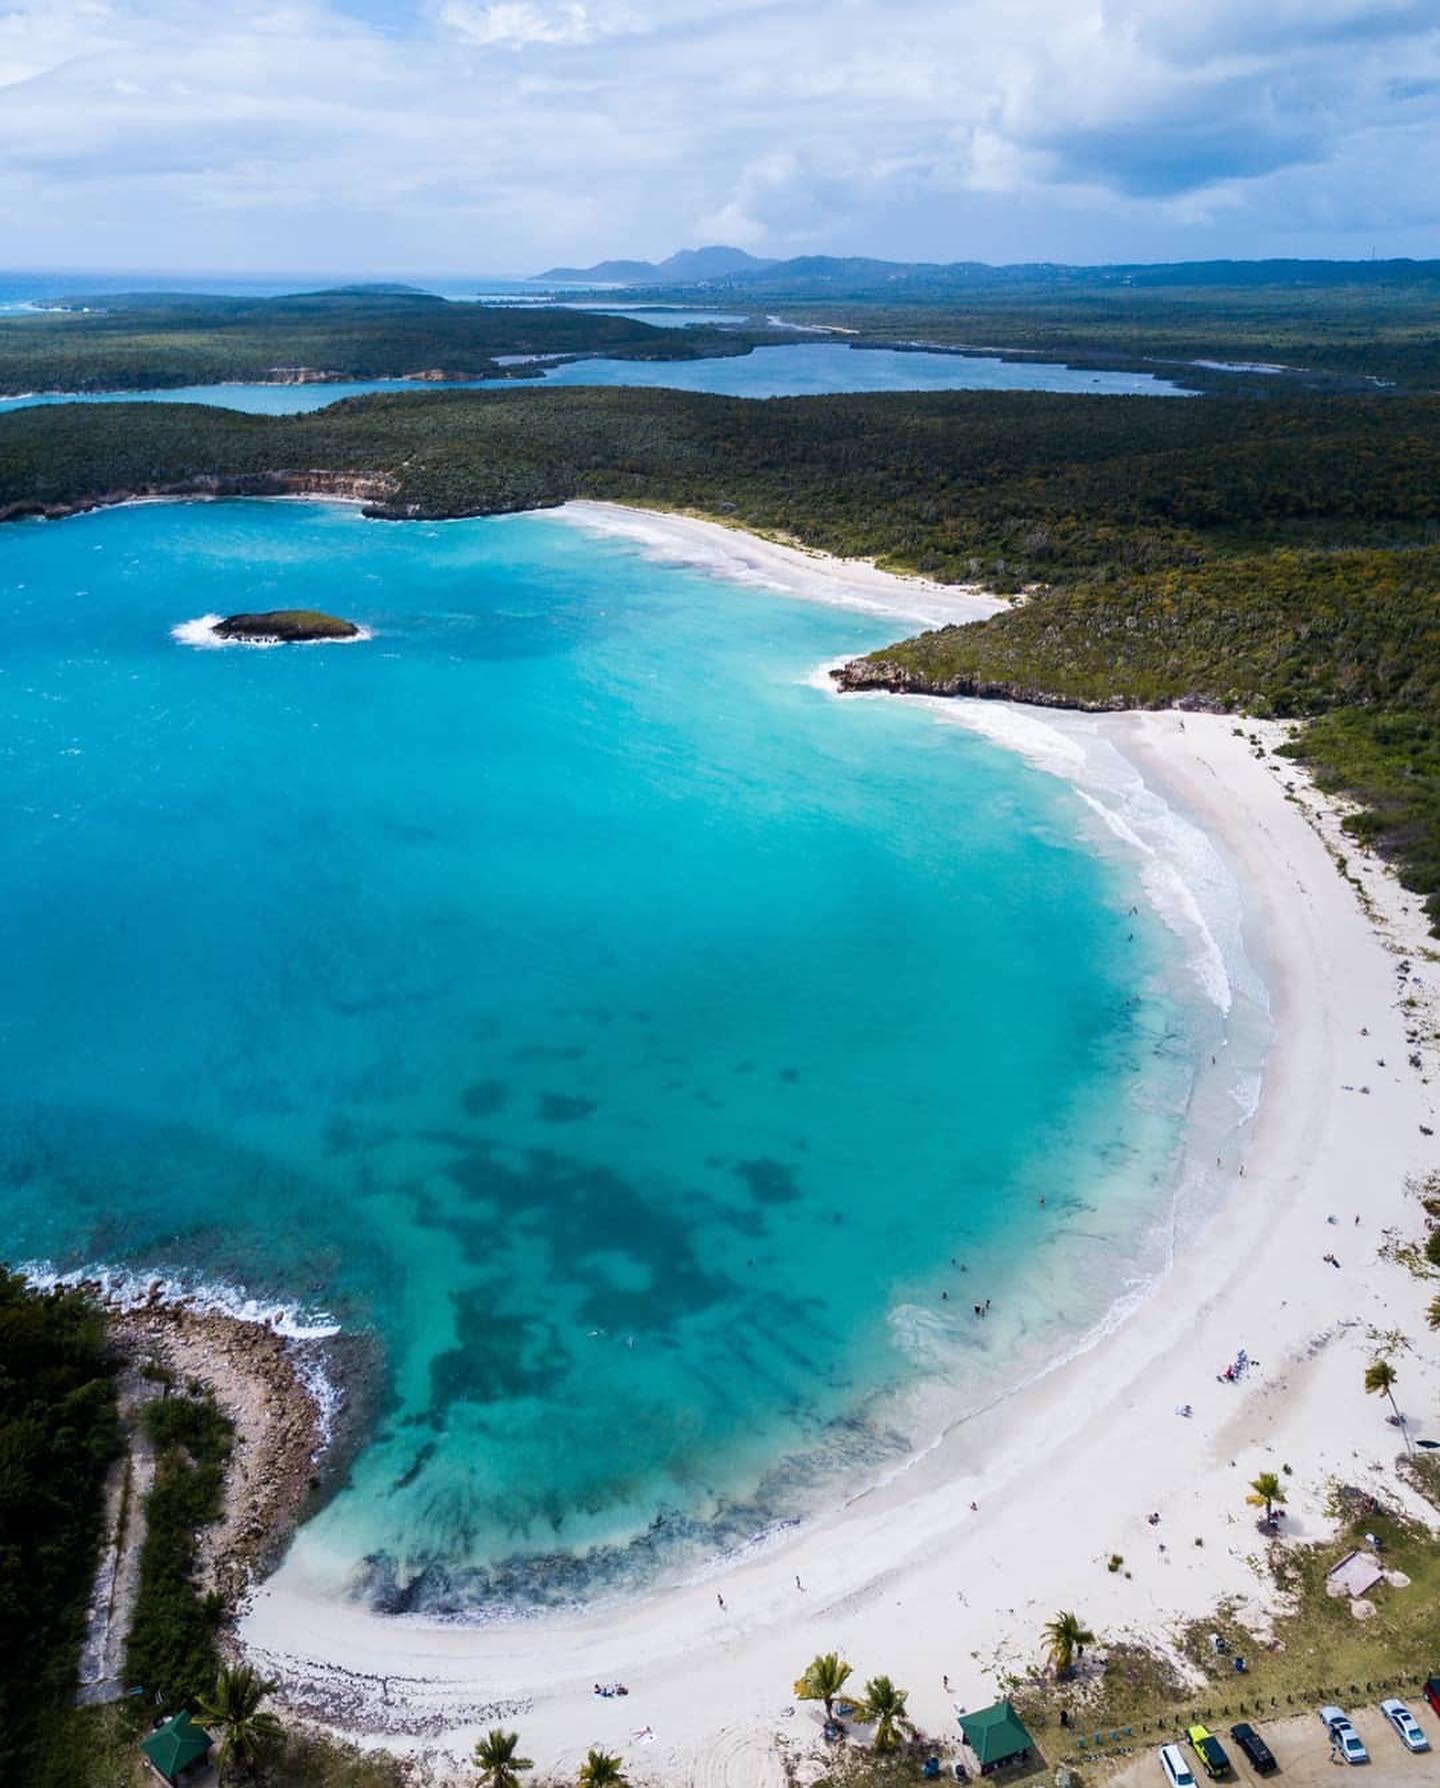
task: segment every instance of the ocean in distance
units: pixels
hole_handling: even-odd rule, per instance
[[[386,1608],[451,1613],[552,1602],[685,1571],[898,1464],[942,1424],[1073,1343],[1172,1245],[1171,1198],[1185,1126],[1208,1096],[1219,1129],[1240,1121],[1233,1086],[1206,1095],[1199,1067],[1235,1033],[1236,1015],[1144,894],[1143,861],[1072,787],[913,702],[835,699],[816,684],[817,665],[890,639],[904,624],[665,564],[555,514],[390,526],[336,505],[147,504],[0,530],[0,604],[6,630],[0,925],[16,940],[6,983],[0,1213],[11,1259],[169,1274],[295,1305],[380,1337],[389,1373],[380,1417],[346,1487],[300,1535],[285,1569]],[[336,647],[194,650],[171,630],[205,612],[304,605],[356,617],[374,637]]]

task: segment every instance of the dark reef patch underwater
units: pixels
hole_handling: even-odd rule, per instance
[[[547,516],[379,527],[340,507],[239,502],[130,508],[0,531],[0,594],[11,674],[0,683],[7,852],[0,873],[0,926],[24,943],[7,973],[7,1112],[0,1143],[0,1218],[16,1258],[170,1272],[318,1311],[377,1338],[387,1366],[382,1413],[344,1488],[300,1535],[285,1568],[395,1607],[449,1611],[575,1597],[744,1541],[902,1455],[917,1436],[919,1386],[939,1386],[923,1420],[1059,1347],[1112,1299],[1168,1176],[1196,1056],[1220,1021],[1190,994],[1175,939],[1142,915],[1131,862],[1100,848],[1092,816],[1067,785],[909,704],[837,702],[806,680],[816,664],[892,638],[896,619],[824,607],[664,566]],[[375,641],[356,652],[185,652],[169,636],[177,613],[319,605],[364,613]],[[997,1307],[983,1326],[943,1299],[958,1254]]]

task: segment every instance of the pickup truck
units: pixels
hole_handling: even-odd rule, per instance
[[[1202,1723],[1189,1726],[1187,1733],[1190,1743],[1208,1776],[1215,1780],[1228,1776],[1230,1770],[1229,1758],[1218,1740]]]
[[[1249,1722],[1239,1722],[1230,1727],[1230,1735],[1258,1775],[1268,1775],[1276,1772],[1278,1765],[1273,1753],[1265,1741]]]

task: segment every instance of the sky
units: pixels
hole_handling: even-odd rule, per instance
[[[1440,255],[1440,0],[20,0],[0,0],[0,264],[16,268],[514,275],[611,256],[659,258],[680,247],[724,241],[764,255],[869,254],[892,259],[1085,262],[1272,256]]]

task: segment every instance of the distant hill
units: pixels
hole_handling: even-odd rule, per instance
[[[697,249],[679,251],[660,263],[626,260],[608,260],[586,268],[554,267],[534,277],[542,281],[591,282],[598,284],[680,285],[724,278],[759,274],[774,266],[774,262],[757,258],[740,249],[724,246],[708,246]]]
[[[614,260],[585,269],[557,267],[539,279],[681,288],[698,285],[731,288],[760,297],[854,296],[939,297],[952,293],[1029,289],[1206,287],[1249,288],[1413,285],[1440,281],[1440,262],[1403,259],[1351,261],[1303,260],[1216,261],[1078,266],[1046,262],[993,265],[980,262],[926,263],[895,262],[863,257],[806,256],[782,260],[763,260],[736,249],[717,247],[681,252],[660,263]]]

